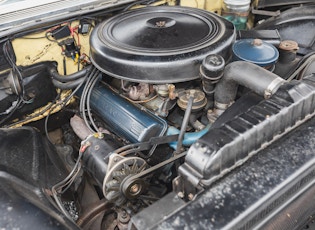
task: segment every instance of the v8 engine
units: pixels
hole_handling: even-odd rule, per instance
[[[243,229],[302,228],[315,212],[312,202],[306,202],[314,199],[314,137],[312,129],[315,111],[315,84],[313,48],[296,36],[301,28],[286,20],[289,15],[306,28],[312,22],[315,9],[312,3],[305,12],[306,22],[295,8],[280,13],[277,17],[262,22],[255,12],[266,13],[258,0],[257,10],[248,15],[250,1],[232,1],[225,1],[221,14],[201,9],[168,4],[172,1],[134,1],[134,4],[120,3],[106,11],[98,10],[74,17],[70,16],[13,32],[12,27],[0,43],[0,86],[0,139],[4,187],[24,197],[68,229]],[[293,219],[289,221],[283,216],[291,214]],[[310,31],[307,37],[314,41]]]

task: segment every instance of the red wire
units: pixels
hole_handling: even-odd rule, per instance
[[[66,25],[70,26],[68,21],[67,23],[66,21],[66,23],[61,24],[53,27],[47,30],[46,31],[46,32],[50,32],[55,29],[59,28]]]
[[[70,26],[69,24],[69,29],[71,33],[71,35],[73,38],[74,40],[74,34],[76,34],[77,38],[77,45],[80,46],[80,38],[78,32],[74,31],[78,29],[79,25],[78,25],[74,27],[70,27]]]
[[[78,32],[74,31],[74,32],[77,36],[77,40],[79,40],[77,42],[79,47],[80,45],[80,38]]]

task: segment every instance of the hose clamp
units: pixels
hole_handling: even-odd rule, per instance
[[[265,99],[269,99],[278,89],[285,81],[285,80],[279,77],[276,78],[272,81],[271,82],[267,87],[264,92],[264,97]]]

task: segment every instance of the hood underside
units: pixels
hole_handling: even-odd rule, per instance
[[[107,0],[45,0],[41,1],[31,0],[8,0],[6,1],[0,1],[0,37],[6,36],[14,32],[18,32],[26,28],[32,27],[46,23],[64,19],[67,18],[83,15],[116,6],[134,2],[134,0],[119,0],[115,1]]]

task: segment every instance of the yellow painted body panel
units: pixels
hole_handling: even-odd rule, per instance
[[[12,43],[17,59],[16,64],[19,65],[25,66],[44,61],[54,61],[58,62],[58,70],[60,74],[63,74],[63,59],[62,50],[60,46],[55,42],[49,41],[45,36],[45,32],[24,36],[27,38],[18,38],[13,40]],[[84,53],[89,55],[89,48],[90,50],[89,41],[89,35],[84,35],[78,34],[79,38],[81,47],[80,54]],[[70,58],[66,57],[66,63],[67,75],[78,71],[78,66],[76,62]],[[74,27],[79,23],[74,21],[70,26]],[[76,34],[74,37],[77,42],[78,40]],[[60,41],[67,38],[64,38],[57,41]],[[35,39],[30,39],[34,37]],[[41,38],[37,40],[36,38]]]
[[[184,6],[198,8],[203,9],[220,14],[221,14],[222,4],[223,4],[223,0],[181,0],[180,3],[181,6]]]

